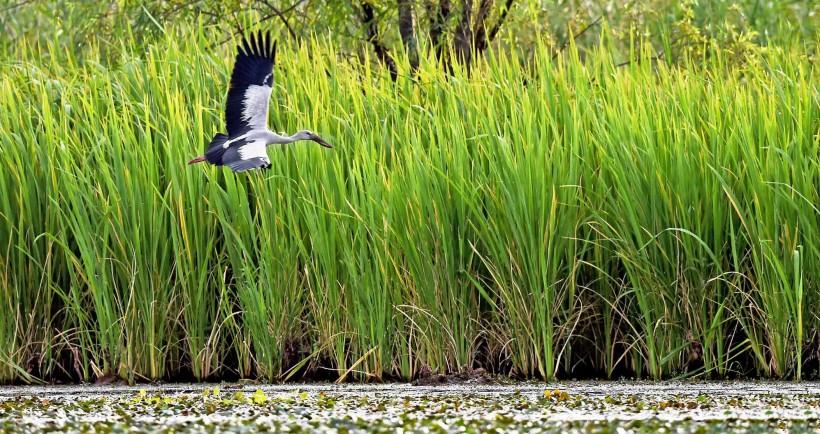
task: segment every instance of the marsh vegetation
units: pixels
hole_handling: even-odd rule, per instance
[[[3,46],[0,85],[0,382],[87,381],[113,376],[127,380],[249,378],[280,380],[303,378],[372,381],[417,378],[421,372],[446,373],[481,367],[492,373],[530,378],[617,377],[624,375],[657,379],[677,376],[803,378],[817,375],[820,350],[820,136],[820,98],[816,35],[766,41],[739,31],[732,43],[698,32],[696,15],[674,17],[691,46],[596,25],[583,36],[597,35],[596,44],[562,46],[536,38],[517,48],[515,32],[501,33],[497,42],[506,49],[490,50],[467,69],[447,66],[423,45],[415,72],[401,48],[392,52],[398,69],[395,79],[368,49],[352,50],[323,33],[280,45],[270,123],[277,132],[308,126],[337,146],[332,153],[306,146],[271,150],[272,169],[237,177],[221,169],[185,166],[223,126],[221,116],[234,44],[215,44],[215,28],[200,22],[166,23],[151,39],[122,28],[119,38],[66,42],[65,28],[55,24],[53,38],[22,32]]]

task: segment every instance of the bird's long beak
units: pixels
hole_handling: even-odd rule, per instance
[[[332,148],[334,147],[318,136],[314,134],[310,139],[316,142],[322,146],[328,148]]]

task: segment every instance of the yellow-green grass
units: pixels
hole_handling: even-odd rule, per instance
[[[651,61],[618,67],[604,46],[581,59],[572,46],[560,56],[537,46],[528,60],[515,53],[490,55],[468,75],[459,70],[449,77],[433,59],[423,61],[415,81],[403,70],[397,83],[367,59],[342,58],[330,42],[280,43],[270,123],[275,130],[312,129],[336,146],[332,151],[305,143],[271,149],[272,170],[234,175],[224,168],[186,165],[222,127],[222,110],[233,56],[231,43],[213,48],[207,30],[168,30],[166,38],[143,50],[123,41],[118,58],[101,60],[89,49],[82,62],[62,46],[20,47],[0,67],[0,382],[69,378],[90,381],[111,372],[126,379],[257,377],[268,380],[294,378],[306,373],[363,380],[411,378],[425,366],[442,373],[479,365],[521,376],[545,378],[626,374],[660,379],[681,374],[726,376],[738,373],[795,378],[813,374],[801,368],[818,348],[820,281],[819,71],[800,49],[773,48],[755,59],[725,61],[719,51],[703,63],[674,66]]]

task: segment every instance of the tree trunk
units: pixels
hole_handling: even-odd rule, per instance
[[[397,69],[395,62],[389,54],[387,49],[379,38],[377,24],[375,17],[375,12],[372,5],[366,0],[361,2],[362,16],[362,20],[367,34],[368,40],[371,44],[377,57],[388,69],[392,80],[396,81],[398,76]]]
[[[473,45],[475,48],[476,54],[482,52],[487,48],[488,44],[486,28],[486,21],[490,15],[490,11],[494,2],[493,0],[481,0],[474,22],[475,29],[474,34]]]
[[[514,4],[514,0],[507,0],[501,14],[493,27],[490,31],[487,39],[487,43],[492,42],[506,19],[510,10],[511,10]]]
[[[398,0],[399,32],[406,51],[408,55],[411,69],[414,72],[418,69],[419,62],[417,42],[415,33],[412,0]]]
[[[472,58],[473,35],[472,28],[473,4],[472,0],[462,0],[462,9],[460,19],[454,35],[454,49],[457,60],[469,71],[470,69]]]
[[[452,10],[450,0],[440,0],[437,6],[432,2],[428,3],[428,12],[431,17],[429,36],[431,41],[436,52],[438,61],[445,62],[445,49],[447,45],[445,38],[445,33],[447,22],[449,21]]]

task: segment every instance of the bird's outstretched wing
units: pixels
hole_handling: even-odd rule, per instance
[[[252,129],[266,129],[269,105],[273,81],[272,71],[275,59],[276,42],[271,43],[270,34],[254,33],[250,38],[244,38],[238,49],[229,88],[226,106],[226,124],[229,137],[235,137],[243,134]]]

